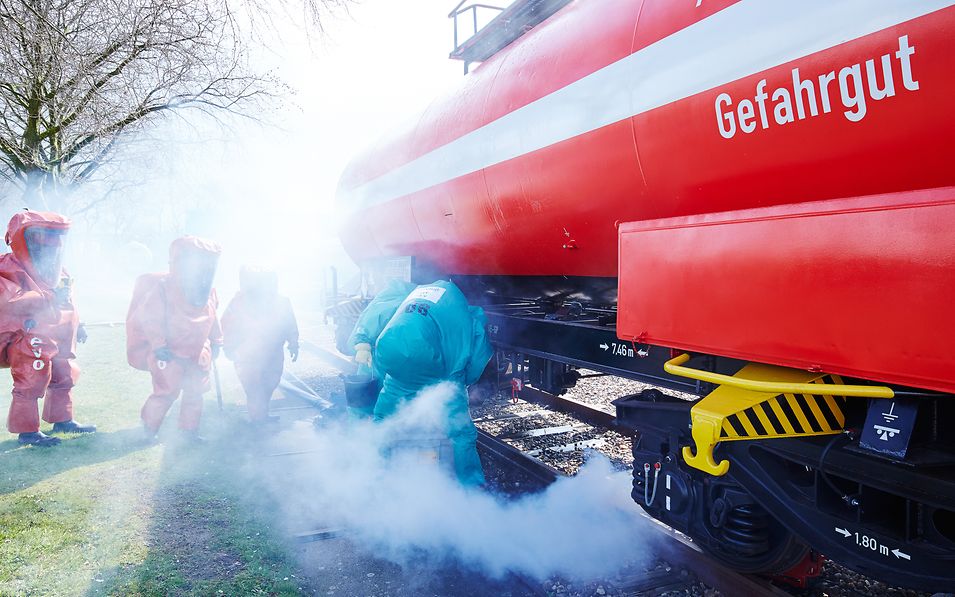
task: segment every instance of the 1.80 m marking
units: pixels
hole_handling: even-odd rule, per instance
[[[893,556],[898,560],[911,560],[911,556],[898,548],[892,549],[875,538],[858,532],[853,532],[847,529],[835,527],[835,532],[841,535],[845,538],[854,538],[856,545],[863,549],[867,549],[886,557]]]
[[[877,539],[857,532],[854,533],[856,544],[885,556],[889,556],[890,553],[889,546],[879,543]]]

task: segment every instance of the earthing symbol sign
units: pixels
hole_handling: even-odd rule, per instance
[[[887,427],[880,425],[873,425],[874,428],[878,434],[880,439],[887,442],[890,438],[894,438],[900,431],[899,429]]]
[[[889,427],[881,425],[873,425],[874,428],[882,441],[888,442],[890,438],[894,438],[901,430],[893,427]],[[880,413],[886,424],[894,423],[893,422],[900,417],[894,414],[894,403],[892,403],[888,412]]]
[[[890,406],[890,411],[881,414],[883,418],[887,424],[892,422],[900,416],[894,414],[894,409],[895,403],[893,402]]]

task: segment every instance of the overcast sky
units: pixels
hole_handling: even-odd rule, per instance
[[[354,154],[373,143],[390,129],[413,116],[444,90],[459,83],[463,76],[462,63],[447,58],[452,45],[452,23],[446,16],[457,0],[363,0],[346,15],[336,15],[328,20],[325,35],[309,42],[298,34],[294,43],[279,49],[274,57],[281,77],[298,90],[293,100],[297,106],[287,111],[282,125],[307,149],[302,156],[314,173],[312,196],[321,202],[330,200],[341,172]]]
[[[372,144],[386,132],[427,106],[433,98],[462,80],[463,64],[447,59],[453,43],[453,24],[447,17],[456,0],[364,0],[353,7],[348,15],[338,14],[326,20],[326,33],[308,40],[300,29],[283,30],[281,43],[273,44],[254,59],[276,69],[279,76],[297,90],[290,105],[277,114],[265,114],[265,119],[276,126],[238,125],[223,144],[211,143],[184,147],[177,181],[188,193],[227,198],[230,206],[264,205],[272,209],[236,210],[232,227],[237,238],[249,238],[252,228],[282,230],[295,237],[321,238],[321,252],[339,262],[346,258],[338,246],[337,226],[333,211],[334,195],[341,172],[356,153]],[[284,260],[288,250],[284,242],[271,242],[275,255],[265,255],[266,261]]]
[[[331,192],[337,182],[337,177],[350,157],[373,142],[385,132],[421,109],[445,89],[458,83],[463,76],[462,63],[446,58],[452,46],[452,23],[446,16],[457,0],[365,0],[353,8],[349,16],[339,16],[328,23],[327,36],[310,50],[303,44],[290,48],[293,59],[282,70],[282,76],[301,91],[295,101],[300,105],[306,139],[314,139],[315,158],[322,162],[322,172],[331,178],[321,183],[322,192]]]
[[[220,285],[227,287],[237,264],[256,261],[299,270],[332,263],[344,270],[356,270],[340,246],[333,200],[339,177],[351,158],[389,131],[427,106],[437,96],[463,80],[463,64],[447,59],[453,44],[453,25],[447,14],[457,4],[457,0],[361,0],[346,14],[331,15],[325,22],[326,32],[308,39],[301,29],[285,26],[276,14],[281,39],[254,53],[255,64],[272,69],[297,92],[283,109],[257,115],[269,125],[239,121],[223,134],[204,125],[184,136],[193,138],[184,144],[182,127],[169,133],[170,176],[158,176],[147,188],[158,204],[183,199],[203,201],[221,211],[208,214],[215,225],[207,229],[186,228],[186,232],[217,238],[225,247]]]

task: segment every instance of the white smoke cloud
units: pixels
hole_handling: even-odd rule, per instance
[[[269,480],[283,509],[289,530],[298,531],[320,527],[341,528],[352,539],[380,556],[401,564],[424,552],[436,558],[454,557],[497,578],[512,572],[542,579],[555,575],[577,579],[591,579],[617,571],[629,563],[647,556],[647,524],[629,498],[630,473],[615,471],[605,457],[595,454],[576,477],[563,478],[541,493],[509,499],[460,486],[452,475],[417,457],[384,457],[393,440],[441,432],[443,404],[453,392],[448,385],[439,385],[424,391],[393,417],[379,424],[358,419],[329,425],[318,432],[304,423],[280,435],[272,448],[277,452],[308,451],[301,455],[260,459],[254,466],[263,468],[256,473]]]

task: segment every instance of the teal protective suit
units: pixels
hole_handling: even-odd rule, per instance
[[[462,292],[451,282],[443,280],[418,287],[406,297],[379,337],[376,346],[377,366],[384,372],[383,387],[374,410],[376,421],[392,415],[404,402],[412,399],[424,388],[442,382],[451,382],[456,390],[447,404],[447,432],[453,448],[455,472],[460,482],[467,486],[481,485],[485,481],[476,447],[477,431],[471,418],[468,406],[467,386],[478,380],[494,352],[486,335],[486,318],[482,308],[469,306]]]
[[[391,280],[385,288],[375,296],[360,315],[348,339],[348,346],[352,347],[361,343],[368,343],[372,348],[372,368],[370,372],[380,382],[384,376],[378,365],[375,348],[376,340],[407,295],[416,288],[415,284],[398,280]],[[352,410],[352,414],[359,418],[369,417],[373,414],[370,409],[366,412],[357,408]],[[360,365],[358,373],[365,373],[369,372],[366,366]]]
[[[361,343],[367,343],[372,346],[373,358],[375,344],[379,336],[405,298],[416,288],[415,284],[398,280],[391,280],[385,288],[377,294],[361,313],[354,327],[348,340],[348,345],[352,347]]]

